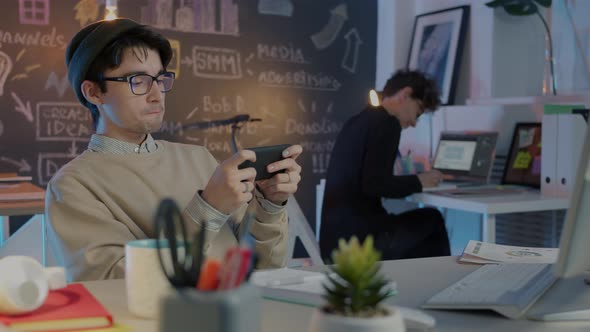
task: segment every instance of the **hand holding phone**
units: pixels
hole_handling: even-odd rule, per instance
[[[255,181],[264,180],[269,179],[277,173],[269,173],[267,170],[267,166],[272,163],[280,160],[284,159],[282,152],[290,146],[290,144],[281,144],[279,145],[267,146],[251,148],[245,148],[248,150],[253,150],[256,154],[256,162],[246,161],[239,165],[238,168],[241,169],[251,167],[255,168],[257,174],[256,175]]]

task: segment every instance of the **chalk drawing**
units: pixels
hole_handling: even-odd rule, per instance
[[[10,73],[12,69],[13,64],[11,59],[7,54],[0,50],[0,96],[2,96],[4,92],[4,86],[6,82],[7,77]]]
[[[26,48],[25,48],[20,51],[19,52],[16,57],[16,62],[20,61],[21,57],[26,53]]]
[[[304,64],[308,63],[305,59],[303,52],[300,48],[294,46],[290,43],[286,44],[271,45],[267,44],[257,44],[257,56],[260,61],[273,62],[278,62],[293,63]]]
[[[346,47],[345,54],[342,61],[341,66],[345,69],[352,73],[356,72],[357,63],[360,46],[363,43],[358,32],[356,28],[352,28],[344,37],[347,42]]]
[[[19,20],[21,24],[42,25],[49,25],[50,7],[49,0],[19,0]]]
[[[309,112],[313,113],[317,113],[315,112],[318,111],[319,107],[317,107],[317,103],[319,103],[314,100],[310,101],[309,106],[304,105],[304,101],[298,98],[297,103],[297,104],[300,110],[305,113]],[[333,106],[333,102],[329,102],[329,104],[324,108],[326,109],[321,109],[319,110],[325,113],[331,113]]]
[[[259,0],[258,5],[258,13],[265,15],[271,15],[291,17],[293,13],[294,6],[291,0]]]
[[[321,73],[313,73],[303,70],[292,72],[286,72],[264,71],[260,72],[258,76],[258,83],[263,86],[282,88],[290,88],[325,91],[338,91],[342,84],[337,79],[329,75]]]
[[[97,20],[99,13],[99,3],[95,0],[81,0],[73,7],[76,13],[75,18],[79,23],[81,27],[86,25]]]
[[[90,113],[85,107],[78,103],[70,102],[39,102],[36,106],[36,141],[89,141],[90,137],[93,132],[92,118]]]
[[[240,54],[237,50],[225,48],[219,48],[199,46],[194,46],[192,52],[192,62],[193,74],[198,77],[220,79],[238,79],[242,77]]]
[[[345,22],[348,18],[347,13],[347,9],[346,4],[342,4],[331,10],[330,18],[327,24],[318,32],[311,36],[312,41],[316,48],[321,50],[326,48],[330,46],[334,41],[337,37],[341,30]]]
[[[194,18],[195,18],[193,8],[186,6],[184,5],[176,10],[175,15],[176,28],[181,31],[192,31],[195,25]]]
[[[239,35],[239,8],[236,0],[179,0],[175,1],[169,0],[148,0],[147,5],[140,8],[140,20],[142,23],[154,26],[158,28],[187,32],[214,34],[231,35],[235,36]]]
[[[37,172],[39,183],[42,185],[46,185],[53,176],[59,169],[75,157],[67,153],[39,153],[37,159]]]
[[[192,111],[187,115],[186,120],[187,120],[193,117],[193,116],[198,110],[199,109],[198,106],[196,107],[194,107]]]
[[[32,168],[31,167],[29,163],[23,158],[19,161],[6,157],[2,156],[1,158],[0,156],[0,160],[4,162],[18,167],[18,172],[30,172]]]
[[[330,154],[317,153],[313,153],[315,154],[312,154],[312,173],[315,174],[321,174],[326,173],[329,163]]]
[[[68,82],[67,75],[65,75],[60,79],[58,75],[54,72],[51,72],[49,75],[45,85],[45,90],[48,90],[53,87],[57,90],[59,97],[63,97],[68,86]]]
[[[33,122],[33,114],[31,108],[30,101],[26,101],[26,103],[23,102],[15,93],[11,91],[11,95],[16,104],[15,109],[16,112],[22,113],[29,122]]]

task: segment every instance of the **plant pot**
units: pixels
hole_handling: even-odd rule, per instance
[[[402,316],[399,310],[391,306],[384,306],[390,313],[390,315],[372,318],[367,318],[349,317],[332,314],[324,312],[322,308],[315,308],[309,327],[308,332],[402,332],[406,331]]]

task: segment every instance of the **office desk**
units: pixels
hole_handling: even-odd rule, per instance
[[[42,230],[41,239],[43,248],[42,253],[42,264],[45,265],[46,261],[46,243],[45,224],[44,215],[45,199],[40,200],[20,201],[6,201],[0,202],[0,246],[1,248],[7,239],[9,234],[9,216],[28,215],[40,215],[41,217]]]
[[[456,264],[456,257],[438,257],[430,258],[383,262],[383,270],[386,275],[397,282],[399,294],[387,301],[392,304],[417,308],[431,296],[477,268],[479,266],[473,265]],[[437,321],[436,331],[575,331],[590,331],[590,321],[586,322],[550,323],[522,320],[510,320],[491,312],[440,311],[426,310],[426,312],[434,316]],[[93,281],[84,283],[88,288],[103,304],[113,315],[116,322],[132,327],[134,331],[148,332],[159,330],[157,321],[136,318],[127,311],[125,296],[125,280],[112,280],[110,281]],[[304,306],[268,300],[263,300],[262,332],[306,332],[313,308]]]
[[[566,209],[569,207],[569,198],[549,197],[541,195],[539,191],[528,191],[523,193],[506,195],[467,197],[453,197],[445,196],[433,193],[423,193],[415,194],[409,197],[410,201],[426,205],[430,205],[445,209],[452,209],[480,213],[482,216],[482,241],[494,243],[496,238],[495,230],[496,228],[496,215],[498,214],[532,212]]]

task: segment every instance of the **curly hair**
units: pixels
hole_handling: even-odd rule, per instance
[[[424,106],[424,109],[428,112],[433,112],[440,106],[440,93],[435,81],[420,71],[405,70],[406,69],[395,72],[385,85],[382,94],[384,98],[387,97],[392,96],[402,89],[406,87],[412,88],[412,92],[411,97],[421,101]]]

